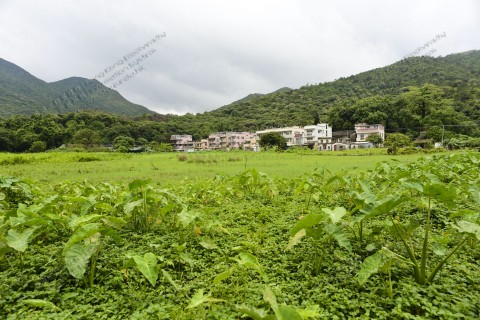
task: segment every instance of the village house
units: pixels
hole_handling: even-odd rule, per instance
[[[374,124],[358,123],[360,124],[355,124],[355,132],[357,136],[356,138],[356,142],[367,142],[367,138],[372,135],[376,134],[380,136],[384,141],[385,137],[385,128],[383,125],[379,124]]]
[[[355,130],[349,130],[337,131],[332,133],[332,150],[336,151],[341,150],[363,148],[370,148],[374,147],[373,143],[367,141],[367,138],[372,135],[377,134],[384,140],[385,136],[385,127],[380,124],[372,124],[360,123],[355,125]]]
[[[224,150],[239,149],[255,151],[260,151],[260,147],[259,143],[262,135],[271,132],[277,133],[286,139],[287,147],[298,146],[308,146],[313,149],[318,150],[342,150],[362,148],[370,148],[375,147],[371,142],[367,141],[368,137],[374,134],[379,135],[383,140],[385,137],[385,127],[380,124],[371,124],[361,123],[355,124],[354,130],[332,131],[332,127],[325,123],[301,127],[297,126],[260,130],[255,133],[245,132],[218,132],[209,135],[208,139],[203,139],[194,143],[191,135],[171,135],[172,146],[174,151],[213,150]]]
[[[257,131],[256,130],[256,134],[260,140],[262,135],[270,132],[274,132],[280,135],[285,138],[288,147],[296,145],[304,145],[305,130],[303,127],[293,126],[294,127],[273,128]]]
[[[242,149],[246,143],[249,143],[253,136],[253,134],[249,132],[217,132],[219,133],[210,134],[208,138],[208,146],[210,150],[217,150],[238,149]]]
[[[243,149],[249,151],[254,151],[256,152],[261,150],[260,146],[259,141],[260,140],[257,134],[253,134],[249,141],[248,141],[244,144]]]
[[[195,143],[194,143],[191,135],[171,135],[170,142],[171,140],[172,150],[175,151],[193,151],[194,149]]]
[[[195,144],[195,150],[202,151],[209,150],[209,146],[208,139],[201,139],[200,141],[196,141]]]
[[[356,140],[356,135],[354,130],[343,130],[341,131],[336,131],[332,132],[332,141],[330,150],[336,151],[343,150],[351,149],[352,147],[352,142],[353,144]]]
[[[317,150],[331,150],[332,136],[332,127],[325,123],[320,124],[306,126],[304,127],[305,131],[305,137],[304,144],[312,147]]]

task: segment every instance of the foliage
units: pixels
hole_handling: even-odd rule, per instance
[[[116,101],[110,92],[107,97],[97,100],[101,104],[95,107],[103,112],[68,107],[63,110],[47,110],[55,114],[18,115],[32,113],[51,101],[44,97],[36,101],[26,97],[30,108],[19,113],[20,106],[0,105],[0,116],[6,117],[0,121],[0,151],[21,152],[28,150],[35,141],[45,141],[48,150],[66,144],[77,144],[89,146],[97,144],[111,144],[117,136],[130,136],[136,141],[141,137],[149,142],[168,143],[172,134],[191,134],[196,141],[214,132],[231,131],[255,131],[273,127],[292,126],[301,126],[323,122],[329,123],[335,131],[352,129],[355,123],[381,123],[391,132],[409,133],[413,137],[426,130],[429,137],[437,142],[441,141],[440,126],[445,125],[444,138],[449,139],[454,135],[459,134],[475,137],[480,136],[478,125],[480,114],[477,107],[480,100],[480,77],[479,50],[437,58],[427,57],[412,57],[387,66],[331,82],[312,85],[308,84],[296,90],[286,88],[266,95],[255,95],[211,111],[197,114],[173,115],[150,114],[136,117],[128,117],[105,113],[110,112],[139,115],[138,111],[131,112]],[[75,79],[71,85],[67,81],[58,85],[66,92],[81,80]],[[149,113],[145,109],[139,113]]]
[[[357,199],[363,199],[365,206],[360,217],[373,217],[382,215],[391,221],[382,224],[386,231],[404,246],[404,252],[393,255],[394,260],[406,262],[412,269],[415,281],[420,284],[425,284],[433,282],[438,273],[453,256],[471,238],[479,238],[480,226],[474,222],[465,221],[466,216],[457,211],[450,212],[445,210],[450,210],[463,204],[458,203],[460,192],[466,192],[465,188],[475,182],[471,180],[470,172],[458,171],[455,166],[451,167],[449,163],[454,157],[448,159],[442,158],[431,159],[406,167],[400,166],[391,168],[384,164],[383,170],[389,173],[389,193],[396,187],[396,196],[385,196],[384,200],[377,201],[375,195],[371,193],[371,189],[363,187],[364,191],[362,195],[357,194]],[[372,272],[383,266],[385,253],[381,255],[375,254],[370,259],[365,260],[361,273]],[[394,214],[393,210],[401,203],[407,203],[412,211],[410,216],[398,213]],[[469,157],[464,157],[461,162],[473,165],[478,161]],[[440,229],[449,236],[438,234],[433,237],[434,228]],[[416,253],[416,244],[421,247],[421,253]],[[369,277],[362,276],[362,283]],[[452,248],[447,250],[446,243]],[[391,250],[381,249],[384,253]],[[428,264],[433,264],[433,268],[429,268]]]
[[[115,138],[113,142],[113,146],[115,150],[119,150],[120,148],[124,149],[128,149],[127,150],[131,148],[135,145],[135,140],[132,138],[128,136],[119,136]]]
[[[275,132],[269,132],[261,135],[259,143],[262,148],[266,149],[275,147],[281,150],[285,149],[287,144],[285,138],[279,134]]]
[[[31,152],[43,152],[46,150],[47,146],[45,142],[43,141],[36,141],[34,142],[33,142],[28,151]]]
[[[96,182],[35,183],[16,178],[0,177],[0,318],[54,319],[115,318],[148,319],[235,319],[247,316],[253,319],[342,319],[346,318],[405,319],[476,319],[480,311],[479,276],[480,214],[479,153],[441,153],[417,160],[381,162],[372,170],[333,172],[320,169],[295,177],[282,178],[270,176],[253,169],[209,178],[183,180],[170,187],[162,186],[160,179],[134,180],[128,184]],[[313,267],[316,247],[324,252],[317,268]],[[278,161],[291,155],[272,153]],[[113,153],[106,156],[119,160],[121,155]],[[176,166],[179,162],[170,155],[170,161]],[[189,168],[194,164],[180,163]],[[225,167],[232,164],[225,159]]]
[[[383,141],[382,137],[378,134],[372,134],[367,137],[366,141],[373,143],[376,147],[382,144],[383,142]]]
[[[152,141],[150,144],[150,147],[152,151],[159,152],[172,152],[173,150],[172,145],[168,143],[160,143],[156,141]]]
[[[391,133],[393,134],[388,134],[385,140],[384,145],[392,150],[393,154],[396,154],[398,149],[403,147],[407,147],[411,145],[412,142],[410,138],[406,135],[399,133]]]
[[[335,240],[339,246],[351,252],[352,247],[346,235],[343,231],[340,223],[346,212],[345,208],[341,207],[337,207],[332,210],[328,208],[322,208],[320,213],[310,213],[301,218],[293,227],[290,231],[291,236],[288,246],[286,247],[286,251],[294,247],[305,236],[312,238],[314,245],[315,258],[314,269],[315,274],[319,274],[320,265],[320,261],[324,260],[326,255],[323,249],[325,246],[325,242],[331,239]]]
[[[475,148],[479,148],[480,146],[480,138],[476,137],[471,137],[463,135],[455,135],[446,140],[446,146],[451,149]]]
[[[173,194],[166,190],[153,188],[150,184],[152,180],[135,180],[128,185],[130,192],[126,198],[123,207],[125,216],[130,222],[133,228],[139,231],[149,231],[153,229],[155,225],[161,223],[166,214],[173,214],[172,224],[174,225],[177,218],[176,214],[185,208]]]
[[[297,310],[291,306],[285,305],[278,305],[277,299],[275,295],[270,287],[266,286],[263,292],[263,298],[270,306],[274,313],[274,315],[268,315],[266,311],[262,309],[258,309],[252,308],[244,305],[236,307],[240,311],[251,318],[257,320],[267,319],[278,320],[299,320],[318,317],[320,315],[315,311],[319,306],[314,306],[310,307],[305,310]]]
[[[153,113],[146,108],[132,103],[123,98],[114,90],[108,88],[96,80],[87,79],[78,77],[72,77],[58,81],[48,83],[33,76],[18,66],[1,58],[0,61],[0,91],[3,98],[0,107],[0,116],[11,116],[21,114],[56,113],[62,113],[71,112],[77,110],[94,109],[126,115],[139,115]]]

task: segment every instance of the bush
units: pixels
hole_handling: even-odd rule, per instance
[[[128,149],[133,147],[135,145],[135,141],[133,138],[126,136],[119,136],[114,139],[113,144],[115,151],[122,152],[128,152],[128,151]],[[123,150],[125,150],[121,147],[124,147],[127,151],[122,151],[118,150],[121,148]]]
[[[318,152],[318,150],[312,149],[306,146],[291,146],[285,151],[289,153],[302,154],[317,154]]]
[[[178,160],[182,162],[186,161],[188,158],[186,154],[178,154],[177,157]]]
[[[89,162],[96,161],[100,161],[102,160],[98,157],[92,156],[83,156],[81,157],[76,161],[81,162]]]
[[[26,164],[32,162],[32,160],[25,157],[19,156],[15,156],[9,159],[5,159],[1,161],[0,162],[1,165],[11,165],[22,164]]]
[[[156,152],[173,152],[173,149],[171,144],[165,143],[159,143],[155,141],[154,141],[150,143],[150,149]]]
[[[214,157],[212,157],[196,156],[192,158],[188,158],[187,162],[190,163],[197,163],[201,164],[210,163],[217,163],[217,159]]]
[[[127,147],[122,145],[115,149],[116,152],[123,153],[128,153],[128,149]]]
[[[413,147],[406,147],[404,148],[400,148],[398,151],[399,154],[407,155],[410,154],[414,154],[419,152],[421,151],[417,148]]]
[[[46,143],[42,141],[34,141],[28,151],[31,152],[44,152],[46,149]]]

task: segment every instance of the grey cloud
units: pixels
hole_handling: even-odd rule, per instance
[[[90,0],[79,2],[55,0],[36,1],[32,0],[12,1],[0,1],[0,56],[19,65],[38,77],[47,81],[55,81],[72,76],[92,77],[159,33],[166,32],[167,37],[155,44],[156,53],[141,62],[146,69],[119,87],[118,91],[128,99],[161,113],[203,112],[229,103],[254,92],[267,93],[285,86],[297,88],[308,83],[318,83],[353,74],[392,63],[413,52],[438,34],[446,32],[447,36],[433,45],[436,56],[480,48],[480,2],[475,0],[405,1],[315,1],[311,0],[245,1],[186,0],[182,1],[96,1]]]

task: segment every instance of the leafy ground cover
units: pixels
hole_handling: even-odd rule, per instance
[[[330,171],[320,166],[298,177],[281,177],[248,168],[232,174],[181,182],[168,187],[156,180],[139,179],[124,183],[89,182],[51,183],[31,182],[8,176],[0,177],[0,317],[8,319],[126,319],[303,319],[478,319],[480,312],[480,219],[479,153],[436,155],[408,162],[396,161],[380,162],[370,170]],[[169,159],[180,165],[189,165],[188,160]]]

